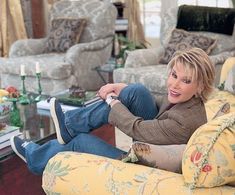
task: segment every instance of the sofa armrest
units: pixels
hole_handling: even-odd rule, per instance
[[[42,38],[40,39],[26,39],[18,40],[11,45],[9,53],[9,57],[15,57],[26,56],[42,54],[45,50],[46,42],[47,39],[46,38]]]
[[[109,194],[144,194],[142,195],[155,194],[167,195],[172,194],[192,194],[196,195],[207,194],[221,194],[234,192],[234,188],[226,186],[212,188],[196,189],[192,191],[184,185],[184,180],[182,175],[162,170],[129,163],[124,163],[118,160],[115,160],[99,156],[89,154],[72,152],[61,152],[50,159],[43,173],[42,186],[46,194],[100,194],[104,195]]]
[[[125,66],[126,68],[137,67],[145,66],[154,65],[158,64],[160,56],[163,54],[164,49],[161,47],[157,48],[145,49],[140,49],[132,51],[129,51],[127,55],[127,60],[126,58]]]

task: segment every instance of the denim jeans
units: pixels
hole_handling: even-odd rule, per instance
[[[104,101],[100,101],[96,103],[87,107],[81,107],[75,110],[72,110],[65,113],[65,120],[66,126],[73,138],[70,142],[64,145],[59,144],[57,140],[52,140],[42,145],[40,145],[30,142],[26,147],[26,158],[28,167],[33,173],[41,175],[49,159],[59,152],[68,151],[72,151],[88,153],[94,154],[111,158],[115,158],[119,157],[123,154],[125,154],[125,152],[105,142],[101,139],[93,135],[89,134],[92,130],[102,126],[103,125],[108,123],[108,119],[110,108]],[[145,120],[152,120],[157,114],[159,112],[154,99],[148,90],[143,85],[139,84],[130,84],[122,90],[119,95],[119,99],[128,109],[133,115],[141,117]]]

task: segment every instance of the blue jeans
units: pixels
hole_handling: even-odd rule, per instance
[[[105,142],[101,139],[93,135],[89,134],[92,130],[102,126],[103,125],[108,123],[108,119],[110,108],[104,101],[101,101],[87,107],[82,107],[75,110],[72,110],[65,113],[65,120],[66,126],[73,138],[70,142],[64,145],[59,144],[57,140],[52,140],[42,145],[31,143],[26,146],[26,154],[25,152],[28,167],[33,173],[41,175],[49,159],[55,155],[59,152],[68,151],[73,151],[94,154],[111,158],[117,158],[126,153],[125,152]],[[159,112],[154,99],[150,93],[143,85],[139,84],[131,84],[124,88],[119,95],[119,99],[128,109],[133,115],[142,117],[146,120],[152,120],[157,114]]]

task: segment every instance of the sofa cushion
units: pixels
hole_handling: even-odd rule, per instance
[[[45,53],[52,52],[64,52],[68,49],[73,45],[79,42],[79,40],[85,26],[86,20],[87,19],[80,18],[82,19],[64,18],[56,18],[52,20],[51,24],[51,28],[49,34],[47,38],[46,49]]]
[[[161,169],[178,173],[181,173],[181,164],[183,152],[186,146],[185,144],[177,145],[156,145],[135,141],[132,145],[128,155],[124,158],[123,157],[122,161],[127,162],[135,162],[138,164],[145,165],[147,166]]]
[[[207,116],[207,120],[210,121],[215,115],[219,110],[221,107],[227,103],[230,105],[230,112],[235,112],[235,96],[232,94],[226,91],[221,91],[217,89],[215,89],[213,93],[210,95],[208,100],[205,104],[206,112]]]
[[[166,195],[173,194],[187,195],[191,194],[195,195],[214,194],[233,194],[234,190],[234,187],[225,186],[207,189],[195,189],[193,192],[184,185],[183,176],[180,174],[169,172],[144,166],[126,163],[116,160],[90,154],[71,152],[63,152],[56,155],[49,160],[43,173],[42,180],[42,186],[46,194],[92,194],[90,195],[99,194],[103,195],[114,194],[123,194],[134,195],[141,194],[145,195],[154,194]]]
[[[41,74],[42,78],[57,79],[64,79],[70,77],[72,73],[72,65],[64,60],[65,58],[65,54],[51,53],[49,54],[45,54],[30,56],[25,56],[14,58],[0,58],[0,64],[4,64],[4,66],[0,66],[0,69],[1,73],[12,75],[19,75],[20,73],[20,65],[23,64],[25,65],[25,70],[27,78],[32,76],[35,77],[36,72],[36,68],[35,66],[36,62],[39,62],[41,69]]]
[[[140,83],[144,85],[149,89],[151,93],[156,94],[165,94],[166,92],[166,88],[167,70],[167,66],[165,65],[153,65],[151,66],[140,67],[132,68],[123,68],[115,69],[114,72],[114,81],[118,83],[119,82],[128,83],[126,84],[135,83]]]
[[[234,94],[235,94],[235,63],[234,65],[230,71],[229,72],[226,80],[225,81],[224,85],[224,89]]]
[[[185,151],[183,155],[182,163],[182,167],[183,175],[185,179],[185,183],[192,188],[199,187],[212,187],[219,186],[230,183],[235,181],[235,118],[235,112],[231,112],[233,113],[226,114],[208,122],[208,123],[200,127],[191,137],[186,147]]]
[[[216,45],[216,39],[211,38],[206,36],[194,34],[191,33],[183,30],[178,29],[174,29],[172,32],[170,39],[167,46],[166,45],[164,53],[161,57],[159,61],[160,63],[167,64],[171,59],[176,50],[183,50],[188,49],[193,47],[197,47],[203,49],[208,55]]]

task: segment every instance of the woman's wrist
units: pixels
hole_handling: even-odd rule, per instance
[[[113,100],[109,105],[111,108],[116,104],[120,102],[119,100]]]
[[[113,104],[114,106],[115,101],[119,102],[118,97],[114,95],[111,94],[107,96],[105,101],[106,101],[107,104],[111,107]]]

